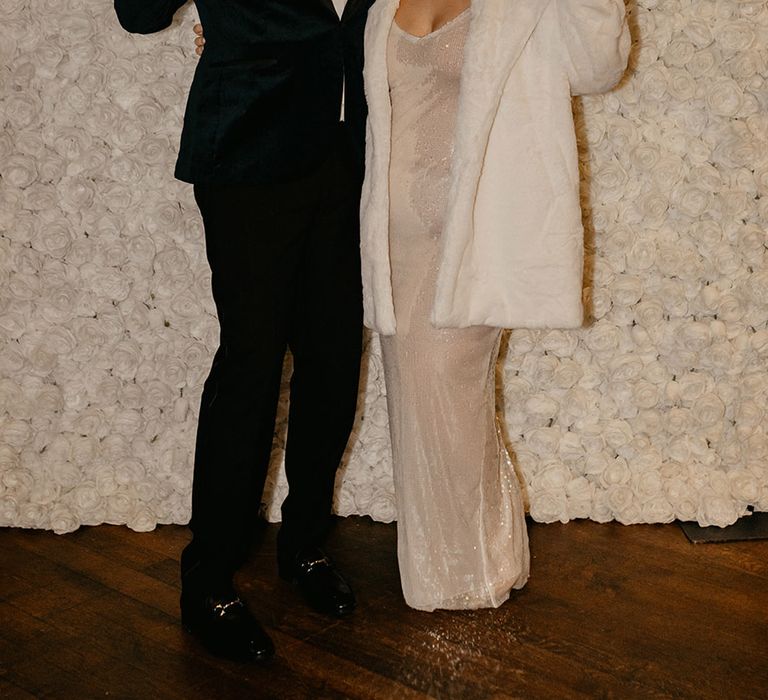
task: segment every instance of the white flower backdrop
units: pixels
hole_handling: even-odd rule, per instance
[[[577,332],[512,331],[499,374],[506,437],[523,476],[533,518],[542,521],[587,518],[635,523],[681,519],[726,526],[751,507],[768,511],[768,268],[768,8],[764,0],[639,0],[632,12],[634,47],[631,68],[619,90],[575,104],[582,149],[586,221],[589,324]],[[0,0],[3,31],[0,57],[0,524],[71,531],[82,524],[123,523],[138,531],[189,519],[192,453],[198,400],[218,336],[200,223],[189,186],[171,179],[185,94],[196,62],[192,50],[194,6],[188,6],[170,30],[144,39],[120,31],[108,0]],[[394,510],[383,381],[375,339],[371,337],[360,419],[339,483],[337,510],[391,521]],[[279,437],[267,497],[268,516],[276,518],[284,490]]]

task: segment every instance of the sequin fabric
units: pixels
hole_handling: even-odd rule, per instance
[[[393,23],[388,42],[388,68],[392,114],[392,144],[390,170],[390,253],[397,334],[381,337],[393,451],[398,524],[398,556],[404,597],[410,606],[422,610],[496,607],[507,599],[511,589],[523,587],[529,575],[528,541],[519,484],[497,429],[495,410],[495,370],[501,331],[495,328],[435,329],[429,319],[435,288],[440,232],[447,201],[463,49],[470,20],[469,10],[426,37],[413,37]]]

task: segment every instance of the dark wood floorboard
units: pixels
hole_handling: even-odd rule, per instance
[[[178,554],[188,539],[186,527],[164,526],[149,534],[112,526],[85,528],[64,537],[45,532],[0,529],[0,698],[144,698],[178,700],[194,698],[367,698],[524,699],[617,698],[762,699],[768,697],[768,541],[691,545],[676,525],[630,526],[579,521],[563,525],[530,524],[532,572],[528,585],[497,610],[424,613],[407,609],[400,595],[395,549],[396,527],[360,518],[339,520],[328,547],[355,585],[360,607],[350,619],[331,620],[307,610],[291,586],[278,579],[275,567],[275,526],[264,527],[250,563],[237,575],[240,591],[274,637],[279,656],[265,667],[230,663],[209,656],[178,626]]]

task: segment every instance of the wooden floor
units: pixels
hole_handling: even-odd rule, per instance
[[[277,578],[274,562],[275,526],[268,526],[260,551],[239,578],[240,590],[273,635],[279,656],[266,667],[235,664],[209,657],[178,627],[177,557],[188,536],[185,528],[167,525],[148,535],[113,526],[88,527],[66,537],[34,531],[0,530],[0,697],[5,698],[359,698],[694,698],[768,698],[768,541],[692,546],[675,525],[630,527],[581,521],[562,525],[531,525],[532,577],[528,585],[497,611],[419,613],[406,608],[400,596],[395,554],[395,527],[351,517],[338,523],[329,547],[358,590],[359,610],[344,621],[330,621],[305,609],[292,587]]]

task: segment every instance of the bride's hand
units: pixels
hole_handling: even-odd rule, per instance
[[[198,23],[193,26],[193,32],[197,35],[194,41],[195,47],[195,52],[198,56],[202,55],[204,49],[205,39],[203,33],[203,29],[202,24]]]

